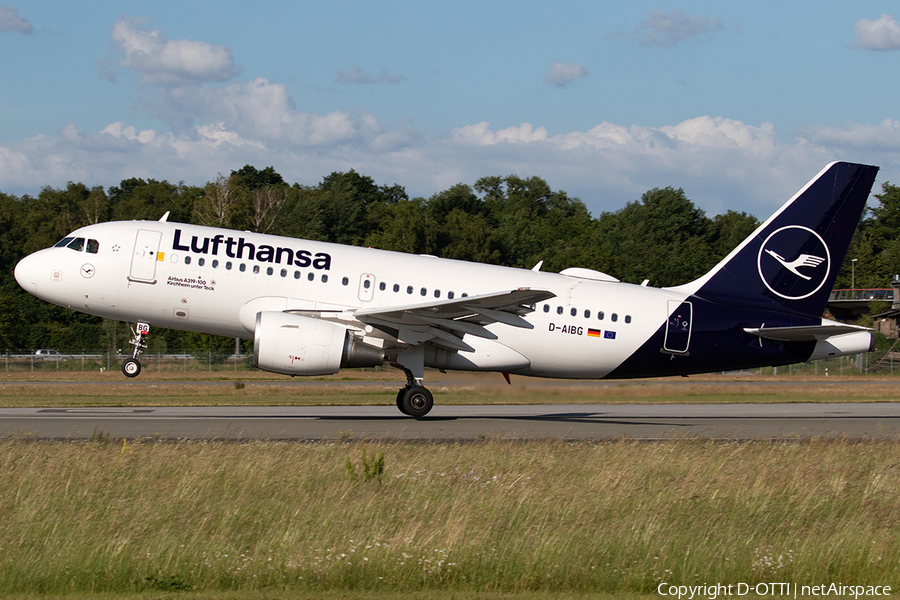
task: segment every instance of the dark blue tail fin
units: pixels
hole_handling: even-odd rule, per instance
[[[788,311],[818,317],[822,314],[874,183],[878,167],[840,162],[829,165],[714,268],[698,280],[677,288],[710,301],[731,304],[753,305],[762,308]]]

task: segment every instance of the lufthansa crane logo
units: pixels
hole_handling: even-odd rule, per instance
[[[758,269],[761,280],[770,291],[780,297],[789,300],[799,300],[809,297],[821,289],[830,274],[830,251],[821,236],[811,229],[797,224],[780,228],[769,235],[761,246],[758,257]]]

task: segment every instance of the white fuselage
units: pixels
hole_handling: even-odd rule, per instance
[[[15,275],[25,289],[50,302],[85,313],[125,321],[144,321],[154,326],[235,337],[253,337],[252,320],[240,316],[247,303],[275,304],[278,310],[351,312],[360,309],[405,306],[526,287],[552,292],[555,297],[534,306],[534,311],[524,316],[532,329],[493,322],[485,327],[502,343],[527,359],[528,366],[509,370],[525,375],[572,378],[603,378],[664,325],[672,312],[688,295],[682,292],[622,283],[600,273],[578,270],[578,277],[251,233],[165,222],[136,221],[104,223],[81,228],[67,237],[97,241],[80,250],[57,246],[37,252],[20,262]]]

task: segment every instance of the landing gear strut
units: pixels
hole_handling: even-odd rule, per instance
[[[143,351],[147,346],[144,342],[144,336],[149,335],[149,324],[138,322],[136,330],[132,328],[133,337],[128,343],[134,347],[132,358],[126,359],[122,365],[122,372],[126,377],[133,378],[139,375],[141,371],[141,365],[138,358]]]
[[[403,370],[407,377],[407,385],[399,390],[396,399],[396,404],[399,410],[405,414],[417,418],[424,417],[433,407],[433,396],[429,390],[421,385],[421,379],[417,379],[411,370],[404,366],[394,362],[391,366]]]

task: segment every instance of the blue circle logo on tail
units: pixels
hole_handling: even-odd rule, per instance
[[[822,237],[813,230],[803,226],[791,225],[779,229],[770,234],[760,247],[758,258],[758,270],[761,280],[770,291],[780,297],[789,300],[801,300],[813,295],[822,288],[829,276],[831,263],[829,250]]]

